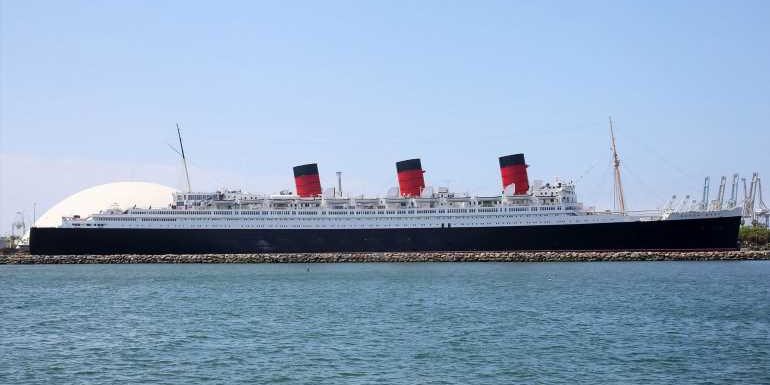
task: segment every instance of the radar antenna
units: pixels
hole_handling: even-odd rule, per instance
[[[614,209],[624,215],[625,213],[625,203],[620,170],[620,160],[617,151],[612,118],[609,116],[609,125],[611,137],[611,145],[613,158],[614,176],[614,187],[613,191],[614,205]]]
[[[187,163],[186,158],[184,151],[183,144],[180,127],[179,123],[177,123],[176,126],[178,134],[178,137],[180,145],[181,155],[183,162],[185,172],[187,188],[187,193],[191,192],[191,187],[190,180]]]

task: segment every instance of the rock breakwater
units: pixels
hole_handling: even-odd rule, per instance
[[[656,261],[714,261],[737,260],[770,260],[770,251],[742,251],[690,251],[684,252],[656,251],[584,252],[556,251],[519,252],[434,252],[328,253],[234,254],[195,254],[139,255],[124,254],[112,255],[61,255],[51,256],[20,254],[0,256],[0,263],[5,264],[135,264],[158,263],[354,263],[393,262],[541,262]]]

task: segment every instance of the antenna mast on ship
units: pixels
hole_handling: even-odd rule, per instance
[[[187,188],[187,193],[191,192],[191,187],[189,175],[188,168],[184,151],[182,138],[181,135],[180,125],[177,122],[176,126],[178,134],[178,137],[180,145],[181,155],[183,162],[185,172]]]
[[[621,214],[625,214],[625,203],[620,170],[620,160],[617,152],[616,143],[613,126],[613,121],[610,115],[609,120],[609,125],[611,137],[611,145],[613,158],[614,176],[614,187],[613,191],[615,210],[620,212]]]

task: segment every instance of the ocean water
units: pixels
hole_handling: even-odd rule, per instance
[[[280,265],[122,265],[0,266],[0,384],[222,384],[243,383],[266,384],[649,384],[770,384],[770,262],[682,262],[507,264],[479,263]]]

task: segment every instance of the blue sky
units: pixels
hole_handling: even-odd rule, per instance
[[[166,145],[175,141],[174,123],[181,122],[192,165],[193,188],[202,190],[226,186],[266,193],[292,187],[291,166],[318,161],[324,186],[334,185],[334,171],[342,170],[348,192],[380,195],[396,184],[394,162],[420,156],[429,185],[448,185],[459,193],[492,194],[500,192],[497,156],[525,152],[531,179],[560,177],[579,181],[578,192],[585,203],[607,208],[611,201],[607,115],[615,118],[629,204],[633,210],[659,207],[672,194],[699,194],[704,177],[756,171],[769,177],[770,109],[770,1],[698,2],[536,2],[532,1],[470,2],[193,2],[187,1],[75,2],[6,1],[2,3],[0,134],[0,232],[5,232],[18,209],[30,215],[35,201],[39,212],[84,187],[119,180],[145,180],[180,187],[177,157]]]

